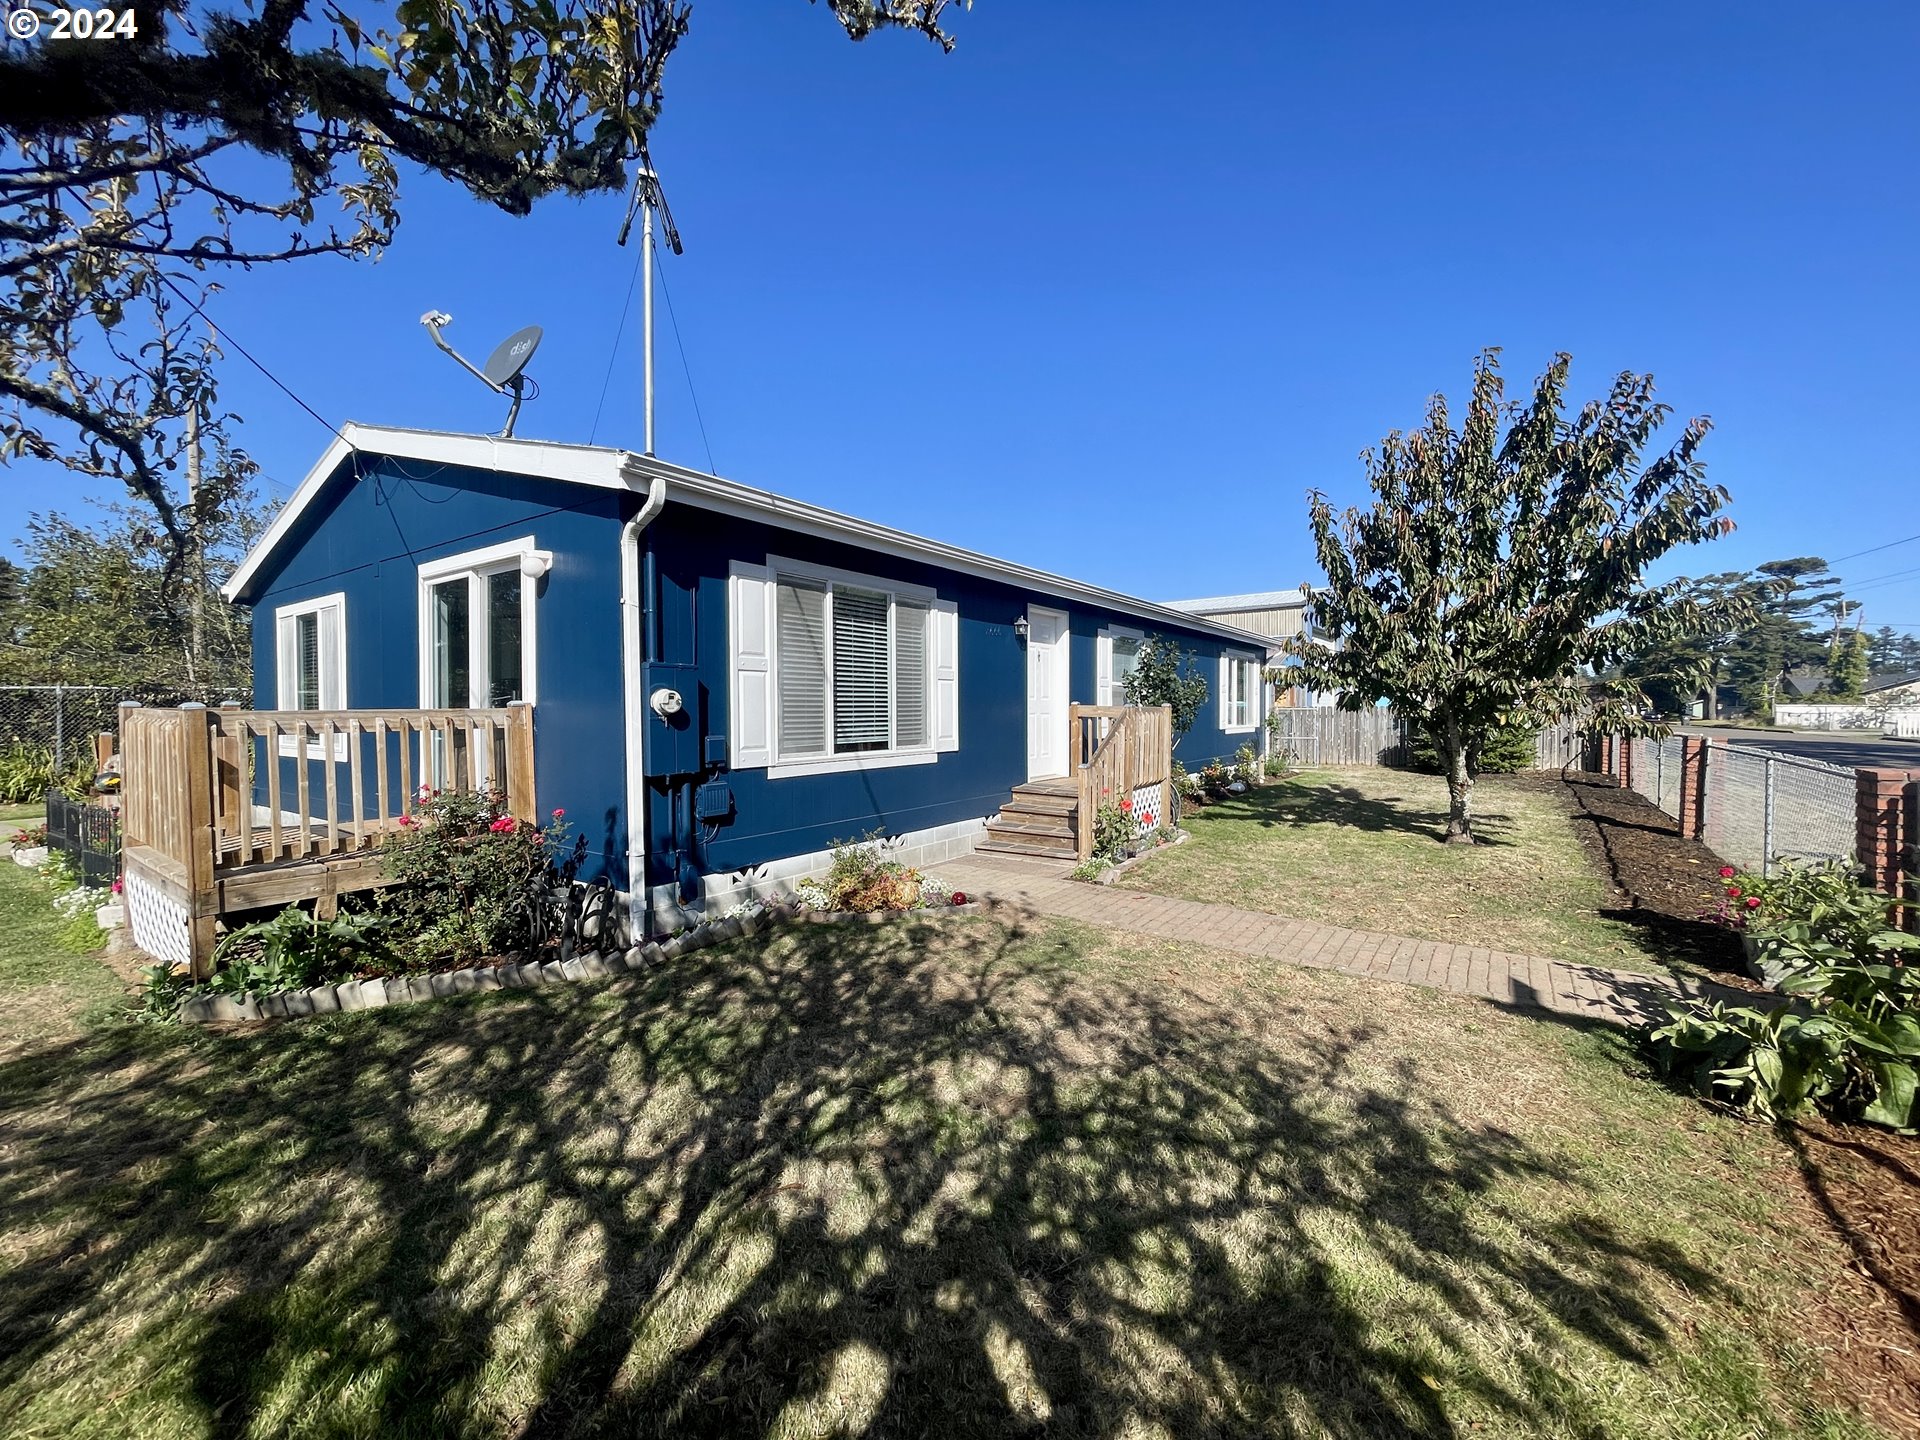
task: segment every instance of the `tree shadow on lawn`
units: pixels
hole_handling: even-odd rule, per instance
[[[1209,819],[1250,819],[1266,829],[1312,825],[1328,825],[1374,833],[1398,833],[1439,843],[1446,832],[1447,811],[1402,796],[1371,796],[1353,787],[1325,781],[1306,783],[1288,780],[1256,787],[1241,795],[1210,801],[1199,813]],[[1491,846],[1512,845],[1517,823],[1510,813],[1476,807],[1472,823],[1480,844]],[[1476,801],[1484,800],[1484,792],[1476,788]]]
[[[1671,1286],[1711,1296],[1720,1286],[1669,1246],[1633,1241],[1562,1163],[1502,1129],[1456,1114],[1411,1061],[1382,1065],[1367,1022],[1292,1026],[1277,999],[1266,1022],[1153,978],[1080,977],[1072,953],[981,920],[950,927],[810,928],[681,959],[646,977],[212,1036],[122,1028],[0,1067],[0,1127],[13,1158],[0,1182],[0,1221],[11,1238],[0,1308],[0,1391],[15,1410],[84,1355],[110,1370],[72,1382],[96,1425],[101,1394],[217,1436],[284,1431],[418,1435],[1069,1434],[1447,1436],[1463,1411],[1517,1428],[1592,1429],[1556,1364],[1513,1358],[1509,1336],[1532,1335],[1549,1362],[1572,1347],[1643,1362],[1669,1345],[1658,1296]],[[1572,1188],[1564,1218],[1542,1217],[1512,1197],[1536,1182]]]

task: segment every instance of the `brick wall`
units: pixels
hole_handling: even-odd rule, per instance
[[[1920,770],[1863,768],[1856,772],[1856,853],[1867,883],[1888,893],[1915,898],[1905,879],[1920,865]],[[1909,911],[1906,917],[1907,928],[1914,928],[1920,917]]]

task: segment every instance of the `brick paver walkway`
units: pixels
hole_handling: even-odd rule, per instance
[[[1501,1004],[1623,1025],[1665,1018],[1665,1004],[1685,996],[1751,1001],[1750,995],[1706,983],[1506,953],[1490,949],[1349,930],[1247,910],[1068,880],[1066,862],[979,854],[931,867],[954,888],[1046,915],[1112,926],[1165,939],[1190,941],[1243,954],[1397,983],[1415,984],[1488,999]]]

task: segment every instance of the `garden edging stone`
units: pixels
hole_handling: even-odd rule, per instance
[[[986,910],[986,902],[972,901],[963,904],[874,913],[809,911],[787,902],[773,902],[754,915],[711,921],[663,941],[653,941],[621,951],[591,952],[561,961],[515,961],[423,975],[363,979],[260,996],[200,995],[188,1000],[178,1012],[181,1023],[192,1024],[298,1018],[399,1005],[466,994],[615,977],[644,970],[692,951],[744,936],[760,934],[782,923],[868,923],[971,915]]]

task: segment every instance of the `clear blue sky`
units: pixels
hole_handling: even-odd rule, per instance
[[[1389,428],[1416,424],[1429,391],[1461,392],[1478,346],[1503,345],[1510,387],[1523,388],[1556,348],[1571,351],[1582,396],[1623,368],[1650,370],[1679,414],[1711,413],[1710,472],[1734,491],[1738,534],[1679,561],[1695,574],[1806,552],[1836,557],[1920,532],[1920,480],[1909,435],[1917,395],[1920,9],[1912,4],[1539,6],[1251,5],[1217,9],[978,0],[951,56],[903,35],[850,45],[826,13],[795,0],[695,1],[692,31],[672,64],[654,151],[689,248],[664,266],[717,468],[726,476],[1155,598],[1269,588],[1312,577],[1302,493],[1361,499],[1360,450]],[[504,406],[431,349],[417,316],[435,306],[455,314],[451,337],[477,357],[520,323],[548,327],[521,434],[587,440],[636,251],[613,246],[622,200],[555,201],[516,222],[440,183],[412,178],[397,245],[377,265],[327,261],[231,276],[214,316],[329,420],[494,429]],[[227,384],[250,448],[282,486],[297,482],[328,436],[236,357]],[[708,461],[662,307],[660,453],[703,469]],[[596,439],[639,446],[636,298]],[[64,475],[15,464],[0,496],[0,534],[76,493]],[[1920,630],[1920,574],[1863,591],[1869,622]],[[1842,565],[1851,580],[1920,568],[1919,541]]]

